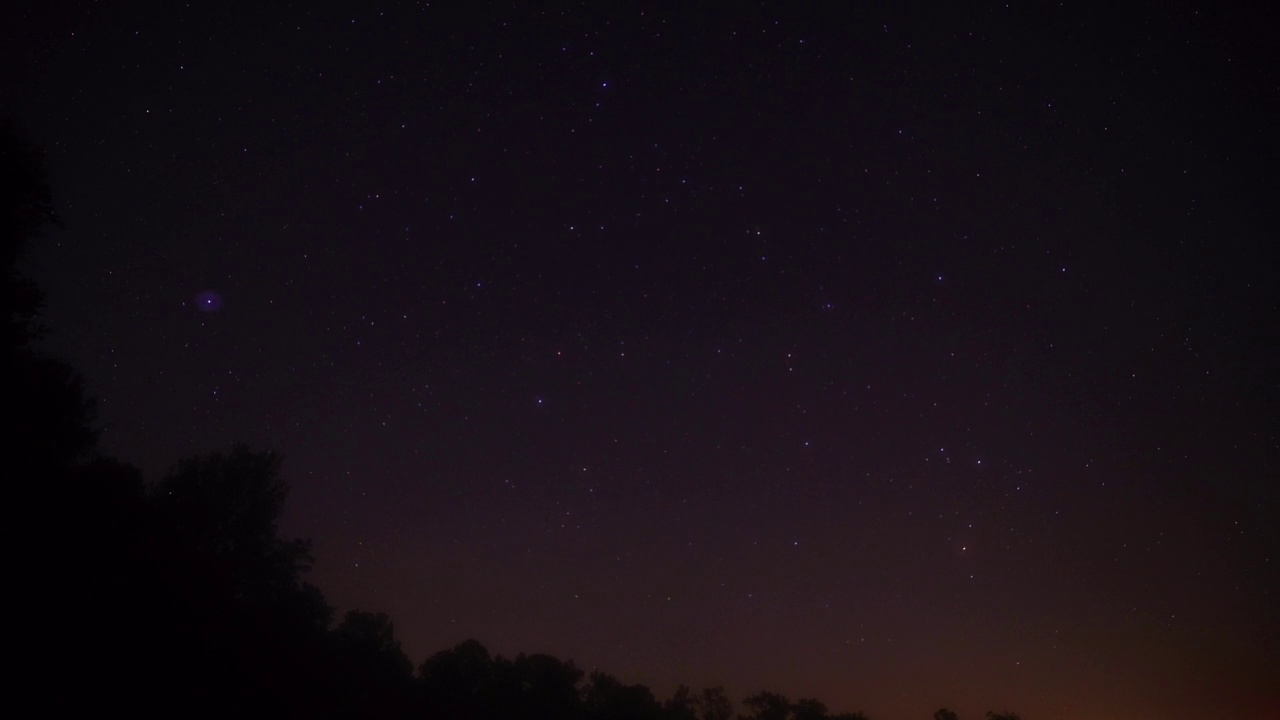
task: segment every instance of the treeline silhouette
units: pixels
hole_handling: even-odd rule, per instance
[[[722,688],[680,689],[661,702],[647,688],[546,655],[495,656],[473,639],[433,655],[415,669],[394,635],[393,621],[385,614],[351,610],[337,623],[321,592],[302,578],[313,562],[307,541],[281,539],[277,523],[289,493],[278,455],[241,446],[180,461],[158,482],[147,484],[138,469],[98,452],[92,405],[76,370],[36,350],[41,292],[18,271],[26,246],[56,219],[39,153],[23,140],[12,122],[3,122],[0,151],[4,280],[3,301],[4,471],[11,485],[5,526],[17,573],[10,578],[12,707],[22,717],[77,717],[91,713],[140,717],[440,718],[455,720],[866,720],[862,713],[830,714],[824,703],[763,692],[743,699],[739,713]],[[957,720],[955,713],[939,709],[934,720]],[[988,714],[989,720],[1018,720],[1016,715]]]

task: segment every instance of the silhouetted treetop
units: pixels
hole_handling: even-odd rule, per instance
[[[25,476],[37,476],[47,480],[51,472],[64,472],[76,464],[90,459],[98,438],[98,432],[93,426],[94,404],[86,394],[83,376],[64,363],[20,346],[4,352],[3,363],[8,387],[3,404],[5,452],[8,471]]]
[[[412,675],[412,663],[402,649],[399,641],[394,638],[394,625],[386,613],[371,613],[353,610],[348,612],[334,630],[333,635],[337,647],[349,657],[367,666],[372,666],[389,675],[401,676],[408,680]]]
[[[43,227],[55,221],[50,189],[45,176],[42,156],[21,134],[12,120],[3,118],[0,122],[0,266],[4,273],[4,289],[2,298],[5,327],[4,344],[23,344],[33,335],[29,322],[40,306],[41,294],[37,288],[18,273],[18,263],[25,253],[27,242],[38,235]]]
[[[818,700],[810,698],[803,698],[792,703],[784,696],[771,692],[764,691],[743,700],[743,706],[753,714],[738,716],[740,720],[866,720],[866,716],[860,712],[829,715],[827,706]]]
[[[791,716],[792,720],[825,720],[827,717],[827,708],[825,704],[815,699],[809,698],[804,698],[796,701],[792,706],[792,712]]]
[[[287,555],[298,569],[309,566],[310,558],[291,545],[283,547],[277,533],[277,522],[288,493],[288,486],[281,475],[281,459],[272,452],[255,452],[244,446],[236,446],[229,453],[215,452],[182,460],[169,472],[156,489],[157,500],[175,525],[204,548],[220,556]]]
[[[742,701],[744,706],[752,714],[738,716],[744,720],[789,720],[791,706],[788,699],[784,696],[766,691],[763,691],[755,695],[747,697]]]
[[[663,709],[648,688],[642,685],[625,685],[612,675],[593,671],[583,692],[583,700],[586,717],[592,720],[661,720],[663,716]]]
[[[699,720],[730,720],[733,715],[733,703],[727,696],[722,687],[717,686],[704,688],[698,699]]]
[[[662,703],[664,717],[668,720],[698,720],[697,710],[698,698],[688,686],[681,684],[677,688],[672,697]]]
[[[19,266],[28,242],[46,225],[54,221],[50,191],[44,175],[41,154],[21,136],[12,120],[0,120],[0,270],[3,274],[0,284],[0,371],[4,376],[4,391],[0,411],[6,472],[45,483],[55,474],[64,473],[75,464],[88,459],[98,437],[92,426],[92,404],[87,398],[81,376],[69,366],[33,350],[31,343],[38,334],[34,321],[43,297],[34,283],[21,274]],[[44,491],[27,485],[25,492]]]
[[[227,453],[214,452],[180,461],[157,486],[154,495],[159,512],[177,536],[201,556],[205,572],[222,578],[235,598],[258,603],[280,603],[307,604],[311,622],[327,624],[329,616],[318,591],[302,582],[300,574],[312,566],[308,542],[301,540],[284,540],[279,537],[277,524],[289,491],[281,473],[281,459],[270,451],[254,451],[241,444]]]
[[[439,651],[426,659],[419,668],[418,674],[420,681],[429,686],[445,690],[457,690],[469,695],[478,692],[493,676],[492,659],[488,651],[482,644],[473,639],[469,639],[448,650]]]

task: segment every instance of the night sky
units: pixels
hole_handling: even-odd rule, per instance
[[[721,12],[681,4],[335,3],[31,3],[3,24],[3,108],[44,152],[61,226],[34,246],[27,269],[47,292],[45,347],[82,370],[98,402],[103,448],[157,477],[179,458],[244,442],[282,452],[292,489],[283,534],[314,540],[314,581],[337,608],[388,611],[413,662],[472,636],[496,653],[545,652],[669,694],[677,684],[725,686],[735,698],[763,688],[888,720],[918,720],[947,705],[967,719],[1008,708],[1031,720],[1273,718],[1280,712],[1278,327],[1277,176],[1280,84],[1269,54],[1276,18],[1219,4],[936,4],[911,10],[852,4],[736,3]]]

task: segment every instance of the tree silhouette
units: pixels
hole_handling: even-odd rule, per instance
[[[743,699],[743,706],[753,714],[738,716],[739,720],[867,720],[863,713],[858,712],[829,715],[827,706],[818,700],[810,698],[802,698],[791,704],[785,696],[765,691]],[[728,711],[722,704],[718,718],[727,717]]]
[[[39,236],[45,227],[56,222],[51,199],[51,192],[44,171],[42,154],[27,142],[11,119],[1,119],[0,124],[0,265],[5,272],[3,293],[0,297],[0,308],[5,322],[2,339],[5,348],[21,346],[36,336],[32,321],[41,304],[42,294],[36,286],[20,274],[18,266],[25,254],[28,242]]]
[[[429,716],[457,718],[463,720],[493,717],[498,708],[518,702],[518,692],[510,688],[500,687],[499,666],[501,659],[495,661],[484,646],[476,640],[467,640],[451,649],[438,652],[426,659],[418,669],[418,681],[423,705]]]
[[[583,672],[570,661],[562,661],[552,656],[543,654],[520,654],[509,665],[510,678],[520,689],[520,703],[524,709],[523,717],[548,720],[577,717],[580,711],[579,684],[583,678]]]
[[[322,681],[335,656],[327,630],[331,613],[319,590],[300,579],[310,563],[306,542],[279,538],[277,523],[288,490],[275,455],[238,446],[227,452],[215,452],[182,461],[138,501],[136,530],[127,539],[127,550],[111,569],[132,580],[95,596],[127,620],[132,635],[124,642],[140,661],[126,673],[150,678],[155,689],[120,701],[122,708],[143,716],[176,707],[219,713],[309,714],[336,703],[332,683]],[[122,690],[133,687],[125,676],[113,680]]]
[[[389,677],[399,677],[408,680],[412,677],[412,663],[403,651],[399,641],[394,638],[394,625],[386,613],[372,613],[350,610],[333,631],[336,646],[352,659]]]
[[[169,524],[171,531],[196,553],[206,575],[220,579],[235,601],[265,606],[289,605],[302,613],[297,620],[318,628],[327,627],[332,613],[322,602],[317,590],[302,581],[301,576],[313,563],[306,540],[284,540],[279,537],[277,524],[289,491],[281,473],[281,458],[270,452],[255,452],[241,444],[228,453],[214,452],[180,461],[161,482],[154,493],[159,512]]]
[[[40,333],[34,321],[43,297],[37,286],[22,274],[19,267],[29,243],[55,220],[40,153],[25,140],[11,120],[0,120],[0,272],[4,272],[0,294],[0,369],[5,379],[4,401],[0,405],[3,421],[3,450],[8,472],[42,485],[62,476],[75,464],[88,459],[98,437],[92,426],[93,406],[86,396],[82,377],[68,365],[43,355],[30,346]],[[19,489],[36,494],[46,491],[44,487],[19,485]]]
[[[989,710],[986,714],[987,720],[1021,720],[1017,714],[1008,712],[1002,713],[997,713]]]
[[[664,717],[670,720],[698,720],[698,705],[699,699],[688,686],[681,684],[677,688],[672,697],[663,702],[662,708]]]
[[[954,712],[945,708],[943,708],[936,711],[933,716],[934,720],[959,720],[958,715]]]
[[[742,701],[745,708],[750,711],[752,715],[738,716],[743,720],[788,720],[791,708],[788,699],[784,696],[766,691],[762,691],[757,694],[746,698]]]
[[[24,548],[15,555],[9,584],[24,590],[12,599],[14,617],[22,618],[10,639],[21,659],[11,684],[44,699],[49,714],[75,711],[73,696],[65,691],[66,677],[78,677],[79,666],[66,648],[114,644],[122,638],[113,597],[120,586],[134,577],[128,566],[115,567],[129,556],[127,535],[136,532],[135,512],[141,497],[139,478],[122,464],[85,464],[93,459],[98,434],[92,426],[93,406],[85,394],[83,378],[69,366],[40,352],[33,344],[40,334],[35,321],[43,298],[37,286],[22,274],[20,266],[28,245],[55,219],[40,153],[26,141],[11,120],[0,120],[0,275],[0,452],[8,493],[2,524],[11,535],[23,527],[21,538],[9,537],[11,547]],[[105,697],[112,671],[81,681],[84,690]],[[58,524],[32,529],[32,519]]]
[[[329,668],[329,686],[334,696],[332,702],[339,715],[347,717],[390,718],[411,716],[415,701],[412,683],[412,664],[395,638],[393,623],[385,613],[373,613],[351,610],[331,633],[333,665]]]
[[[809,698],[803,698],[798,700],[791,706],[792,720],[825,720],[827,717],[827,706],[823,703],[815,699]]]
[[[583,692],[583,701],[586,719],[595,720],[660,720],[663,716],[663,708],[656,700],[649,688],[642,685],[623,685],[615,676],[593,671]]]
[[[726,695],[723,688],[719,686],[704,688],[698,699],[699,720],[730,720],[733,716],[733,703]]]

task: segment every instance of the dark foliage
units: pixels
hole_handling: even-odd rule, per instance
[[[766,691],[743,699],[743,705],[751,714],[738,716],[740,720],[866,720],[866,716],[860,712],[835,715],[829,715],[825,704],[813,698],[803,698],[792,703],[784,696]]]
[[[583,707],[585,717],[591,720],[659,720],[666,717],[664,709],[647,687],[640,685],[625,685],[612,675],[593,671],[583,693]]]
[[[20,273],[19,264],[25,254],[28,242],[38,236],[46,226],[55,222],[50,189],[44,173],[41,154],[25,140],[12,120],[0,120],[0,265],[4,270],[4,286],[0,301],[5,325],[2,340],[6,348],[24,345],[35,335],[32,323],[41,303],[41,294],[37,287]]]
[[[4,273],[0,293],[0,372],[4,372],[5,384],[2,404],[4,433],[3,450],[8,470],[18,477],[40,479],[36,484],[17,484],[20,491],[34,493],[56,477],[64,478],[73,464],[87,460],[97,436],[92,427],[92,403],[86,398],[82,377],[70,367],[31,348],[40,331],[34,321],[43,299],[39,290],[20,270],[29,243],[39,237],[44,228],[54,221],[50,193],[41,162],[41,154],[28,144],[11,121],[0,121],[0,272]]]
[[[751,714],[740,716],[743,720],[789,720],[791,713],[791,705],[786,697],[778,694],[763,691],[757,694],[743,699],[743,705]]]

